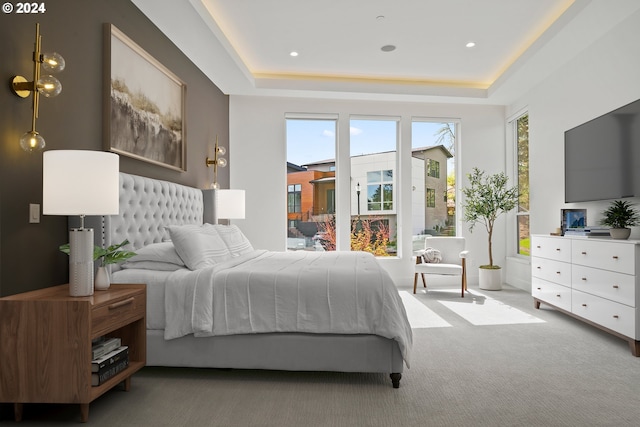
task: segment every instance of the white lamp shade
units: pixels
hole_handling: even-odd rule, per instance
[[[216,203],[215,208],[217,211],[217,217],[223,219],[245,219],[245,190],[225,189],[215,190]]]
[[[119,158],[117,154],[100,151],[78,150],[51,150],[43,153],[43,214],[48,215],[115,215],[119,213]]]

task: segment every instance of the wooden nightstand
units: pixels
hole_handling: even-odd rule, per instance
[[[0,402],[14,403],[15,419],[21,421],[23,403],[80,403],[82,422],[88,421],[89,403],[123,381],[125,390],[130,389],[130,377],[146,364],[146,286],[142,284],[115,284],[105,291],[96,291],[92,297],[69,297],[68,284],[0,298]],[[91,387],[91,339],[103,336],[122,338],[122,345],[129,346],[129,367],[99,386]]]

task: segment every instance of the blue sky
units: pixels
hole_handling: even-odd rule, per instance
[[[332,120],[298,120],[288,119],[287,124],[287,161],[299,165],[303,165],[317,161],[335,158],[335,126],[336,122]],[[350,129],[351,155],[360,155],[395,150],[395,122],[378,120],[352,120]],[[420,147],[436,144],[437,137],[436,132],[442,127],[442,123],[430,122],[414,122],[412,128],[412,147]]]

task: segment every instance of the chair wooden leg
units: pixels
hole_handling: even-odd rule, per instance
[[[427,287],[424,275],[424,273],[421,273],[421,276],[424,288],[426,288]]]
[[[414,279],[413,290],[413,294],[416,294],[417,282],[418,273],[416,273],[418,272],[414,273]]]
[[[464,297],[464,293],[467,289],[467,285],[466,266],[466,261],[463,257],[462,262],[462,274],[461,283],[462,291],[461,289],[462,297],[463,299]]]

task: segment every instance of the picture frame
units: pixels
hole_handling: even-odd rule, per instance
[[[561,209],[561,227],[562,235],[564,235],[567,229],[572,228],[585,228],[587,224],[587,209]]]
[[[185,110],[186,84],[173,73],[112,24],[105,24],[104,31],[105,46],[104,95],[104,130],[105,150],[179,171],[186,171],[186,123]]]

